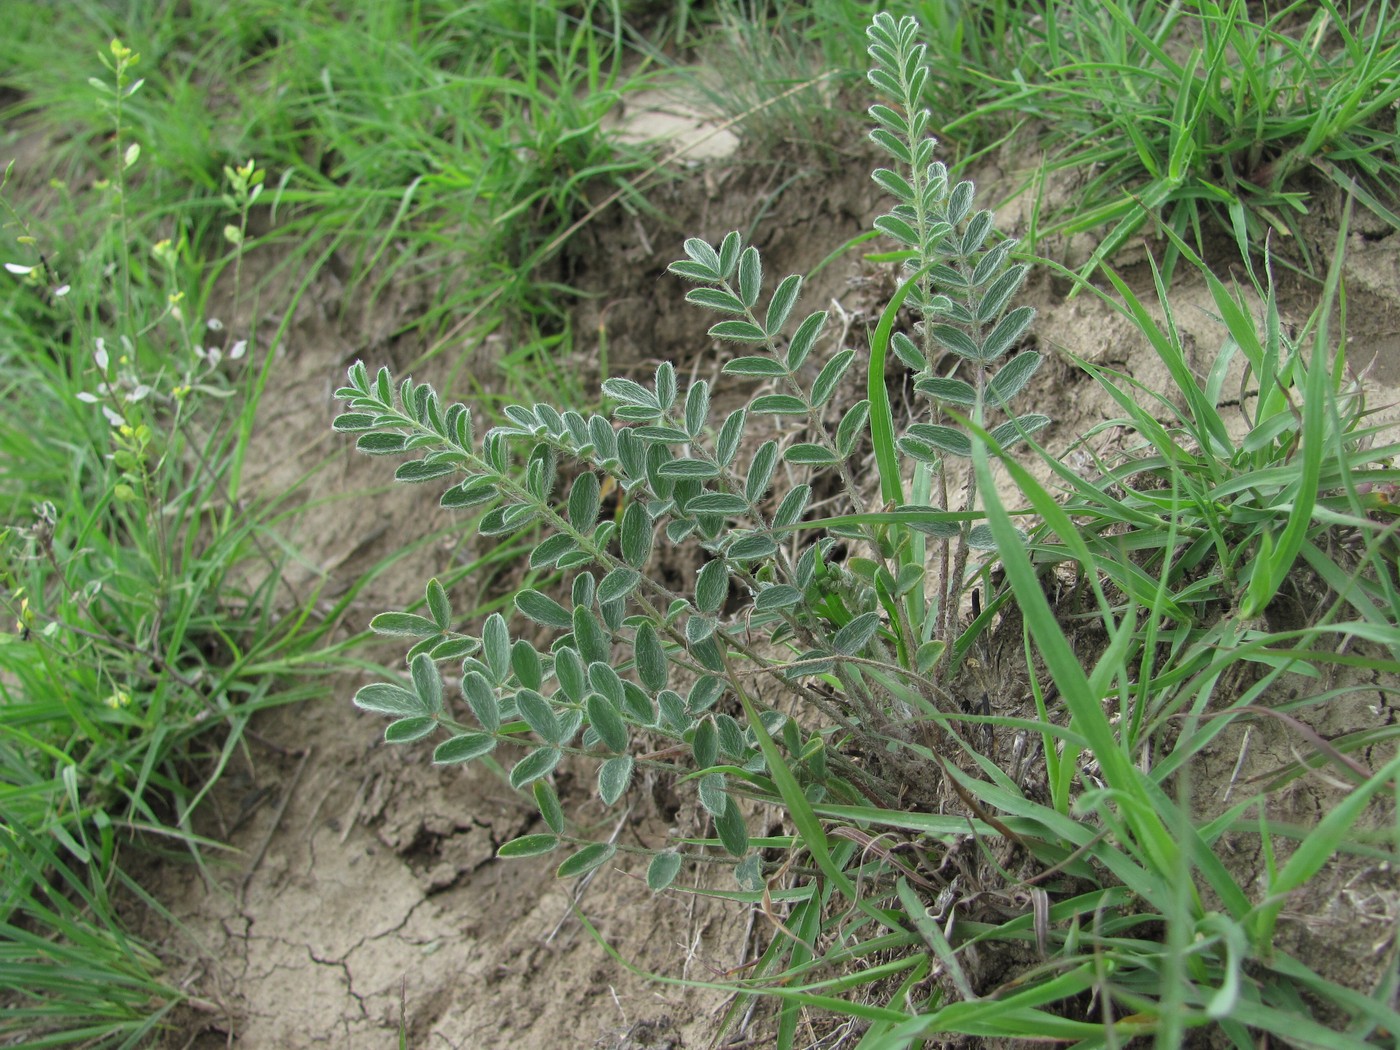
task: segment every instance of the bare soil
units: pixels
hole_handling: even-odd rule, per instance
[[[484,768],[432,768],[426,746],[392,749],[382,743],[382,720],[357,713],[349,699],[364,678],[328,680],[324,699],[266,715],[202,815],[202,831],[228,839],[232,852],[208,854],[208,870],[172,863],[150,870],[147,885],[170,908],[178,927],[150,922],[200,1007],[183,1013],[171,1047],[392,1047],[403,1024],[411,1047],[508,1048],[700,1048],[712,1046],[728,1001],[720,991],[658,982],[620,965],[584,926],[580,912],[621,957],[644,973],[699,982],[743,971],[772,933],[766,921],[679,891],[654,897],[626,863],[603,869],[588,883],[554,881],[554,860],[497,861],[496,846],[541,824],[533,807]],[[391,470],[331,432],[332,392],[352,360],[398,365],[411,353],[390,338],[416,306],[411,288],[364,317],[329,274],[304,298],[277,355],[250,457],[249,492],[279,494],[307,474],[290,537],[305,558],[288,569],[286,585],[301,594],[319,583],[328,602],[390,554],[403,555],[357,596],[346,630],[421,596],[423,583],[484,553],[437,505],[437,490],[386,487]],[[881,207],[862,156],[837,170],[803,169],[799,163],[713,164],[652,193],[653,213],[608,212],[586,228],[562,262],[562,277],[587,293],[575,309],[576,359],[565,364],[589,389],[599,369],[597,339],[606,338],[609,371],[643,378],[666,359],[685,377],[714,378],[728,351],[706,339],[706,316],[683,302],[685,286],[664,272],[687,235],[718,241],[730,228],[743,230],[763,251],[769,288],[784,273],[809,271],[833,249],[866,229]],[[1040,274],[1027,291],[1039,313],[1032,340],[1050,359],[1025,401],[1055,418],[1042,441],[1071,458],[1079,436],[1118,413],[1069,355],[1114,366],[1155,390],[1168,389],[1162,369],[1127,322],[1087,295],[1067,300],[1063,284]],[[1357,861],[1340,862],[1288,908],[1286,938],[1313,964],[1330,956],[1335,977],[1364,988],[1391,950],[1400,894],[1396,873]],[[1349,363],[1367,375],[1372,404],[1393,406],[1400,384],[1400,234],[1357,232],[1347,256]],[[595,802],[588,772],[564,770],[557,787],[601,835],[653,846],[694,827],[695,815],[661,784],[642,785],[610,811]],[[891,277],[848,251],[807,286],[803,304],[843,319],[846,344],[861,348]],[[1231,784],[1290,762],[1288,729],[1264,719],[1247,743],[1231,730],[1194,773],[1193,790],[1203,810],[1217,809]],[[1222,338],[1204,284],[1184,273],[1172,289],[1173,305],[1206,370]],[[1324,737],[1397,718],[1391,694],[1379,692],[1325,708],[1312,727]],[[1275,795],[1276,815],[1312,822],[1340,797],[1334,786],[1303,776]],[[1017,183],[1009,157],[975,172],[983,202],[998,200]],[[1316,299],[1316,284],[1286,276],[1283,291],[1287,320],[1301,325]],[[722,1046],[769,1046],[767,1019],[762,1010],[733,1024]],[[1335,201],[1322,200],[1315,248],[1327,255]],[[1014,200],[1001,211],[1003,228],[1015,235],[1026,205]],[[491,384],[488,351],[470,347],[477,381]],[[460,374],[460,362],[436,360],[421,378]],[[469,580],[455,594],[465,609],[482,586]],[[494,590],[508,584],[514,566],[496,565]],[[1141,265],[1129,270],[1145,291],[1150,277]],[[1232,859],[1243,871],[1262,862],[1251,855]],[[1084,244],[1047,247],[1082,256]],[[780,815],[751,814],[753,828]]]

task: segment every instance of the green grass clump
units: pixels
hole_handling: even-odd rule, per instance
[[[0,485],[0,601],[8,622],[0,640],[0,983],[5,999],[0,1038],[31,1045],[141,1046],[171,1007],[188,996],[164,978],[162,961],[127,933],[118,911],[133,899],[160,908],[126,871],[132,841],[172,843],[198,864],[205,842],[193,831],[192,813],[237,749],[255,711],[312,695],[311,674],[323,667],[329,623],[309,618],[317,595],[287,595],[278,579],[287,554],[275,528],[282,512],[276,501],[244,498],[240,475],[270,358],[248,333],[235,333],[201,310],[211,273],[239,266],[251,211],[262,191],[262,173],[252,162],[225,171],[225,193],[202,204],[223,248],[210,256],[194,250],[189,239],[156,239],[163,225],[158,182],[143,180],[144,152],[128,135],[130,109],[142,88],[137,55],[114,40],[103,54],[109,73],[88,89],[112,136],[112,176],[86,189],[63,190],[49,220],[31,222],[3,182],[5,285],[0,303],[0,368],[9,416],[0,433],[0,457],[8,466]],[[228,317],[244,313],[236,288]]]
[[[997,94],[963,120],[998,115],[1040,127],[1047,152],[1045,170],[1089,173],[1073,207],[1074,213],[1051,226],[1072,233],[1108,226],[1109,231],[1083,272],[1087,275],[1155,215],[1176,234],[1200,242],[1204,225],[1229,231],[1242,250],[1257,251],[1268,231],[1289,241],[1311,263],[1301,224],[1318,178],[1337,183],[1391,225],[1396,225],[1394,186],[1400,173],[1400,142],[1393,113],[1400,96],[1400,39],[1388,0],[1364,4],[1292,3],[1255,15],[1241,0],[1202,2],[1183,5],[1105,2],[1039,11],[1015,78],[999,77]],[[1173,246],[1167,252],[1168,268],[1177,255]]]
[[[32,114],[65,131],[47,162],[61,179],[90,166],[106,135],[84,100],[85,80],[66,58],[76,46],[96,49],[118,34],[144,53],[151,87],[131,102],[127,131],[149,158],[141,177],[156,185],[151,198],[176,224],[198,226],[202,208],[185,195],[218,193],[224,168],[254,157],[272,176],[256,235],[290,247],[263,280],[267,287],[302,287],[331,259],[347,279],[349,293],[371,310],[390,287],[412,283],[428,300],[414,321],[415,338],[432,350],[482,337],[505,321],[530,322],[546,335],[562,326],[565,299],[549,267],[548,242],[611,189],[639,202],[627,179],[647,163],[643,154],[618,147],[601,129],[602,119],[641,78],[625,42],[625,25],[618,5],[550,3],[230,5],[199,0],[175,15],[163,5],[137,5],[123,21],[107,4],[65,4],[58,27],[48,6],[21,7],[0,54],[7,86],[23,94],[8,116],[20,122]]]
[[[1302,225],[1320,184],[1340,186],[1386,225],[1400,226],[1394,187],[1400,179],[1400,139],[1394,114],[1400,101],[1400,37],[1390,0],[1345,4],[1304,0],[1262,9],[1239,0],[1163,4],[1157,0],[983,0],[959,2],[895,4],[896,13],[914,13],[926,28],[931,61],[922,101],[938,116],[937,131],[955,160],[954,169],[1012,142],[1030,167],[1076,181],[1075,192],[1032,236],[1105,230],[1100,245],[1080,272],[1087,277],[1148,223],[1158,221],[1200,249],[1207,231],[1223,231],[1246,253],[1258,253],[1269,233],[1310,268],[1315,263]],[[859,69],[861,32],[877,5],[844,0],[780,5],[763,28],[744,21],[741,5],[720,5],[720,17],[761,82],[730,94],[733,113],[748,108],[755,93],[774,96],[798,79],[797,70]],[[807,91],[783,101],[796,128],[832,127],[828,98]],[[1164,261],[1169,274],[1179,254],[1168,241]]]

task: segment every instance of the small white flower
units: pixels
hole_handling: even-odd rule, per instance
[[[26,276],[34,271],[37,267],[11,263],[6,263],[5,268],[7,271],[18,276]]]
[[[81,391],[76,394],[77,400],[90,404],[97,404],[99,399],[92,393],[85,391]]]
[[[152,393],[152,389],[148,384],[141,383],[125,396],[128,403],[135,403],[143,400]]]
[[[102,405],[102,411],[112,427],[119,427],[124,425],[126,421],[121,415],[106,405]]]
[[[229,351],[229,360],[239,360],[245,355],[248,347],[248,340],[238,340],[232,346]]]
[[[109,356],[105,346],[105,339],[98,337],[95,342],[96,347],[94,355],[94,359],[99,369],[105,373],[109,365]]]
[[[207,328],[211,331],[216,332],[222,331],[224,327],[222,321],[217,318],[209,318],[206,323]]]
[[[65,284],[56,288],[53,293],[55,298],[61,298],[67,295],[71,290],[71,285]]]

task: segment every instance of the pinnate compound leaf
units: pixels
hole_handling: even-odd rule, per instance
[[[913,204],[915,196],[912,186],[900,174],[888,169],[880,168],[871,173],[873,180],[884,190],[904,203]],[[881,109],[888,110],[888,106]]]
[[[771,378],[784,376],[789,373],[782,363],[768,357],[747,356],[733,359],[725,363],[722,369],[723,374]]]
[[[685,429],[689,437],[694,438],[699,436],[708,419],[710,402],[709,385],[705,380],[698,380],[688,389],[685,405]]]
[[[746,409],[739,408],[727,416],[716,441],[716,458],[721,466],[727,467],[733,460],[737,452],[746,419]]]
[[[572,619],[568,611],[554,599],[535,589],[526,589],[517,593],[514,598],[514,604],[521,613],[536,623],[553,628],[566,630],[572,627]]]
[[[862,399],[850,408],[844,415],[837,429],[835,440],[838,455],[845,459],[850,456],[869,419],[871,405],[869,399]]]
[[[712,636],[717,626],[715,619],[709,616],[692,616],[687,621],[685,627],[685,633],[687,641],[693,648]]]
[[[729,292],[715,288],[696,288],[686,293],[685,301],[719,311],[739,314],[744,314],[746,309],[744,303],[736,296]]]
[[[638,571],[629,567],[620,566],[611,570],[598,585],[597,600],[602,605],[624,598],[633,592],[639,585],[641,576]]]
[[[1020,393],[1038,369],[1043,359],[1041,355],[1034,351],[1027,351],[1017,355],[1005,364],[990,381],[988,388],[988,398],[994,405],[1003,406]]]
[[[582,702],[587,686],[586,672],[577,651],[566,646],[560,648],[555,652],[554,663],[554,671],[556,679],[570,701],[577,703]]]
[[[600,486],[597,476],[590,471],[582,474],[575,480],[571,488],[568,504],[568,518],[573,528],[581,532],[591,529],[597,517],[600,504]]]
[[[589,663],[607,660],[611,654],[611,639],[609,634],[588,608],[576,605],[573,611],[573,623],[575,642],[578,648],[578,654]]]
[[[399,717],[414,716],[429,716],[433,713],[427,708],[416,692],[404,688],[390,683],[372,683],[359,689],[354,696],[353,703],[362,710],[372,713]]]
[[[718,756],[718,750],[717,729],[711,717],[706,717],[697,724],[692,739],[691,746],[697,765],[700,769],[707,769],[714,765]]]
[[[796,465],[826,466],[836,464],[839,460],[834,452],[822,445],[813,443],[798,443],[789,447],[784,453],[783,458],[786,462]]]
[[[610,664],[595,660],[589,665],[587,673],[589,683],[593,689],[604,696],[616,707],[620,707],[624,701],[624,682]]]
[[[662,361],[657,367],[655,375],[655,388],[658,402],[663,410],[669,410],[675,402],[677,391],[677,385],[674,367],[669,361]]]
[[[731,803],[722,815],[714,817],[716,831],[725,850],[735,857],[742,857],[748,850],[748,837],[745,822],[739,806]]]
[[[602,390],[605,395],[624,404],[656,410],[661,408],[660,402],[654,393],[632,380],[621,377],[613,377],[603,381]]]
[[[700,281],[711,281],[719,279],[707,266],[688,260],[681,260],[670,263],[667,267],[668,271],[691,280]]]
[[[722,265],[720,256],[710,244],[699,238],[687,238],[683,244],[683,250],[694,262],[710,271],[710,280],[719,280],[723,278],[726,268]]]
[[[433,763],[438,764],[458,764],[467,762],[490,753],[496,748],[496,738],[487,733],[468,732],[451,737],[436,747],[433,754]]]
[[[773,523],[776,528],[783,528],[795,524],[802,516],[810,499],[811,493],[811,487],[806,484],[800,484],[789,491],[774,513]]]
[[[681,870],[683,859],[679,853],[669,851],[655,854],[649,865],[646,876],[648,888],[655,893],[665,890],[675,879]]]
[[[918,245],[920,238],[914,228],[902,219],[892,214],[885,214],[876,218],[873,223],[874,227],[904,245],[913,247]]]
[[[936,424],[920,424],[912,424],[908,430],[908,435],[949,454],[965,458],[971,458],[971,440],[965,433],[950,427]]]
[[[512,788],[517,790],[546,776],[556,768],[562,757],[562,753],[558,748],[544,747],[535,751],[515,764],[511,771],[509,779]]]
[[[425,653],[420,653],[413,658],[411,664],[411,673],[415,690],[427,713],[435,715],[441,713],[443,706],[442,688],[443,684],[438,668],[430,656]]]
[[[396,433],[378,432],[363,433],[356,441],[356,449],[364,454],[373,455],[389,455],[402,453],[405,449],[408,439],[406,435]]]
[[[464,509],[485,504],[497,498],[498,493],[491,479],[481,476],[469,479],[444,491],[439,501],[441,506],[448,509]]]
[[[769,440],[762,445],[753,456],[745,483],[745,498],[752,504],[761,500],[766,493],[778,460],[778,446],[776,441]]]
[[[1018,342],[1035,317],[1035,310],[1027,305],[1010,310],[986,337],[981,348],[981,356],[984,361],[991,361],[996,359]]]
[[[849,348],[840,351],[823,367],[812,387],[811,396],[813,407],[820,407],[826,403],[837,385],[854,360],[855,352]]]
[[[744,857],[734,868],[734,877],[737,884],[742,890],[749,892],[759,892],[763,890],[765,883],[763,876],[763,863],[761,854],[755,852]]]
[[[532,689],[521,689],[515,697],[517,709],[524,720],[539,737],[548,743],[557,745],[562,742],[561,726],[552,706],[542,695]]]
[[[728,516],[746,514],[752,509],[746,499],[736,494],[707,492],[699,495],[686,502],[684,510],[688,514],[719,514]]]
[[[982,359],[981,347],[962,329],[946,324],[936,324],[931,327],[930,333],[936,341],[947,349],[965,358],[976,361]]]
[[[502,844],[498,849],[497,856],[502,859],[516,859],[537,856],[551,852],[559,846],[559,840],[556,834],[531,834],[518,837]]]
[[[664,478],[686,478],[703,480],[717,476],[719,472],[718,466],[714,464],[703,460],[691,458],[685,458],[667,461],[659,466],[657,473]]]
[[[557,793],[549,782],[541,780],[534,783],[532,790],[537,806],[547,826],[556,834],[564,834],[564,814]]]
[[[504,618],[498,613],[492,613],[483,624],[482,643],[482,654],[495,682],[499,683],[504,681],[511,670],[510,661],[510,638]]]
[[[726,554],[729,559],[735,561],[751,561],[769,557],[777,552],[779,545],[769,536],[761,534],[749,534],[740,537],[726,549]]]
[[[832,641],[833,648],[838,654],[854,656],[859,654],[875,635],[879,628],[880,622],[879,614],[872,612],[865,612],[854,618],[837,632]]]
[[[420,615],[401,612],[386,612],[373,617],[370,623],[371,630],[378,634],[398,636],[427,637],[442,633],[435,621]]]
[[[902,332],[894,332],[890,339],[890,347],[904,364],[916,373],[920,373],[927,367],[927,363],[918,347],[908,335]]]
[[[771,394],[755,398],[749,405],[749,410],[754,413],[773,414],[805,414],[808,410],[808,406],[802,399],[792,395],[784,394]]]
[[[653,693],[661,691],[667,687],[668,677],[668,661],[659,634],[649,622],[643,622],[637,629],[634,645],[634,651],[637,675],[643,686]]]
[[[698,795],[701,803],[705,810],[715,817],[722,816],[729,807],[729,798],[726,791],[726,783],[724,774],[716,772],[704,775],[698,782]]]
[[[451,462],[419,460],[402,463],[396,470],[394,476],[395,480],[404,483],[421,483],[455,473],[458,469],[458,465]]]
[[[775,584],[759,592],[755,600],[754,606],[757,611],[762,612],[792,607],[801,603],[803,595],[799,589],[790,585],[782,584]]]
[[[763,342],[766,337],[764,331],[757,325],[747,321],[731,320],[717,323],[710,328],[708,333],[712,338],[738,342]]]
[[[452,617],[450,602],[444,588],[435,577],[428,582],[426,589],[426,600],[434,622],[441,632],[445,632],[450,628]]]
[[[598,774],[598,787],[599,795],[605,805],[613,805],[626,791],[632,778],[634,767],[634,759],[629,755],[622,755],[603,762],[600,766]]]
[[[794,334],[785,356],[787,371],[795,372],[805,360],[812,349],[829,316],[826,311],[817,311],[805,318]]]
[[[463,692],[474,714],[483,728],[492,734],[499,729],[501,720],[499,703],[493,685],[478,671],[473,670],[464,675],[462,686]]]
[[[756,247],[748,246],[742,253],[739,260],[738,277],[741,298],[746,308],[752,308],[756,303],[761,292],[762,282],[762,271],[760,255]]]
[[[976,391],[970,384],[958,379],[935,376],[929,376],[917,380],[915,384],[916,391],[942,403],[966,407],[975,405],[977,396]]]
[[[1050,424],[1051,420],[1042,414],[1033,413],[1020,416],[1013,420],[1001,424],[990,431],[990,437],[1004,450],[1009,449],[1019,442],[1030,437]]]
[[[789,275],[780,284],[770,301],[764,320],[764,329],[770,338],[775,337],[782,329],[800,292],[803,280],[799,275]]]
[[[697,575],[695,589],[695,605],[702,613],[713,613],[719,610],[728,595],[729,585],[729,577],[727,567],[723,559],[714,559],[702,566]]]
[[[432,733],[438,724],[437,719],[430,717],[418,716],[399,719],[389,724],[385,729],[384,738],[387,743],[400,744],[416,741]]]
[[[616,705],[607,697],[597,692],[589,694],[586,703],[586,709],[589,722],[606,748],[616,754],[627,751],[628,735],[626,725]]]
[[[370,430],[375,424],[377,418],[372,414],[348,412],[335,417],[332,423],[332,429],[339,432],[354,432]]]
[[[634,500],[628,504],[624,511],[620,527],[619,540],[620,551],[625,562],[633,568],[639,570],[645,567],[650,557],[653,543],[653,529],[651,519],[642,503]]]
[[[1020,286],[1028,270],[1025,265],[1018,265],[1003,273],[983,294],[978,311],[977,320],[981,323],[988,323],[998,315]],[[988,253],[983,262],[991,258],[992,253]],[[979,263],[978,271],[982,268]]]
[[[556,877],[561,879],[579,877],[603,865],[616,854],[616,846],[610,843],[594,843],[584,847],[563,862],[556,871]]]
[[[439,662],[466,657],[476,651],[479,646],[475,638],[448,638],[448,641],[441,641],[428,651],[428,655]]]

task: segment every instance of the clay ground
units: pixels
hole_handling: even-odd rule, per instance
[[[179,922],[160,933],[176,975],[200,1003],[182,1014],[170,1047],[377,1048],[396,1046],[401,1022],[414,1048],[710,1047],[728,1002],[722,992],[650,981],[616,963],[580,923],[580,910],[621,956],[648,973],[705,982],[755,959],[770,933],[767,923],[679,891],[652,897],[632,869],[607,867],[585,884],[553,880],[553,860],[494,860],[495,846],[540,825],[533,806],[484,768],[432,768],[426,746],[391,749],[382,742],[383,722],[355,711],[349,699],[365,677],[327,679],[323,699],[261,717],[202,816],[201,831],[228,839],[233,851],[207,854],[208,870],[176,862],[150,872],[150,886]],[[251,454],[250,492],[276,493],[310,470],[291,537],[305,560],[288,568],[288,587],[302,589],[322,581],[330,601],[390,553],[408,551],[357,596],[344,630],[361,630],[374,613],[412,604],[430,576],[444,576],[483,552],[436,506],[437,490],[388,488],[390,465],[354,454],[349,439],[331,433],[332,391],[354,359],[398,368],[418,352],[392,336],[421,300],[412,288],[398,289],[366,317],[329,275],[304,299],[281,345]],[[763,251],[769,287],[786,272],[806,272],[837,246],[865,229],[883,205],[868,180],[869,158],[857,155],[833,169],[797,160],[739,167],[722,160],[653,192],[656,213],[607,212],[584,230],[563,259],[560,277],[590,294],[574,311],[575,359],[559,363],[590,390],[598,376],[598,336],[606,336],[610,373],[645,377],[660,358],[673,361],[682,376],[715,378],[726,351],[705,339],[706,317],[683,302],[683,283],[663,272],[688,235],[716,241],[731,228],[745,230]],[[1112,365],[1157,390],[1166,380],[1129,324],[1085,294],[1068,301],[1064,284],[1040,273],[1030,281],[1027,300],[1039,309],[1033,340],[1050,359],[1025,402],[1055,418],[1044,444],[1069,457],[1078,436],[1117,413],[1068,355]],[[1347,264],[1350,361],[1360,371],[1374,358],[1367,380],[1373,406],[1394,406],[1400,386],[1400,235],[1364,228],[1352,238]],[[695,815],[659,784],[634,789],[619,806],[603,811],[586,780],[565,773],[558,787],[599,835],[654,845],[688,829]],[[845,316],[847,344],[859,348],[892,277],[848,251],[806,288],[804,302]],[[454,347],[419,371],[452,398],[468,395],[465,377],[498,384],[491,345]],[[1206,370],[1221,340],[1203,283],[1183,273],[1171,300]],[[1018,184],[1010,154],[973,172],[984,205],[1000,200]],[[1287,321],[1301,325],[1315,302],[1316,285],[1284,273],[1280,275]],[[732,1025],[722,1046],[768,1046],[766,1013],[761,1009]],[[1328,256],[1337,201],[1318,200],[1315,249]],[[1029,205],[1014,198],[999,211],[1001,228],[1016,234]],[[459,609],[483,595],[482,583],[470,580],[453,590]],[[1150,275],[1129,251],[1119,263],[1144,291]],[[1050,243],[1044,252],[1082,258],[1086,244]],[[495,566],[486,594],[508,585],[511,565]],[[823,1025],[820,1046],[839,1046],[841,1034]],[[1204,777],[1230,777],[1232,754]]]

